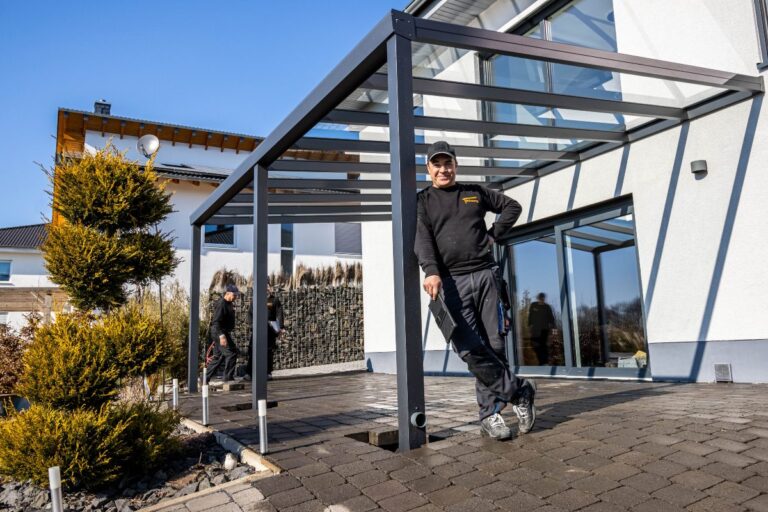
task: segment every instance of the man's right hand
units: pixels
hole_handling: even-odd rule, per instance
[[[437,275],[433,275],[425,278],[423,284],[423,288],[428,295],[434,300],[436,299],[442,285],[441,278]]]
[[[227,347],[227,339],[225,335],[220,335],[219,341],[220,339],[220,345],[225,347],[226,345]]]

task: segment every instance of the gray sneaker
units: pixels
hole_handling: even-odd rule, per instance
[[[498,412],[481,421],[481,435],[500,440],[508,439],[512,436],[512,432],[506,425],[502,417]]]
[[[525,380],[520,390],[518,401],[512,408],[518,419],[519,425],[519,433],[524,434],[530,432],[534,425],[536,418],[536,412],[534,404],[536,389],[532,381]]]

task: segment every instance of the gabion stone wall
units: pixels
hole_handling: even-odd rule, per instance
[[[277,289],[275,293],[283,305],[285,326],[285,331],[277,341],[278,345],[275,355],[275,369],[287,369],[364,360],[363,331],[363,305],[362,288],[358,286],[339,285],[303,287],[289,290]],[[251,320],[252,289],[248,287],[235,302],[236,326],[233,335],[240,351],[238,364],[246,364],[248,342],[251,336]],[[215,303],[220,297],[219,293],[212,292],[209,297],[209,319],[212,314]]]

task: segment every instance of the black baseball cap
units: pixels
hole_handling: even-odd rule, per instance
[[[434,156],[442,154],[449,155],[455,160],[456,156],[455,150],[445,141],[437,141],[430,145],[427,151],[427,160],[430,161]]]
[[[239,291],[236,285],[232,284],[228,284],[225,289],[225,292],[231,292],[237,294],[239,293]]]

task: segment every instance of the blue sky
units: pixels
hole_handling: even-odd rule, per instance
[[[47,179],[36,162],[51,166],[55,149],[56,111],[60,107],[92,111],[94,101],[102,97],[111,103],[113,115],[266,136],[359,40],[391,9],[404,9],[409,0],[226,0],[222,1],[176,0],[122,2],[1,0],[0,5],[0,227],[37,223],[50,214]]]

